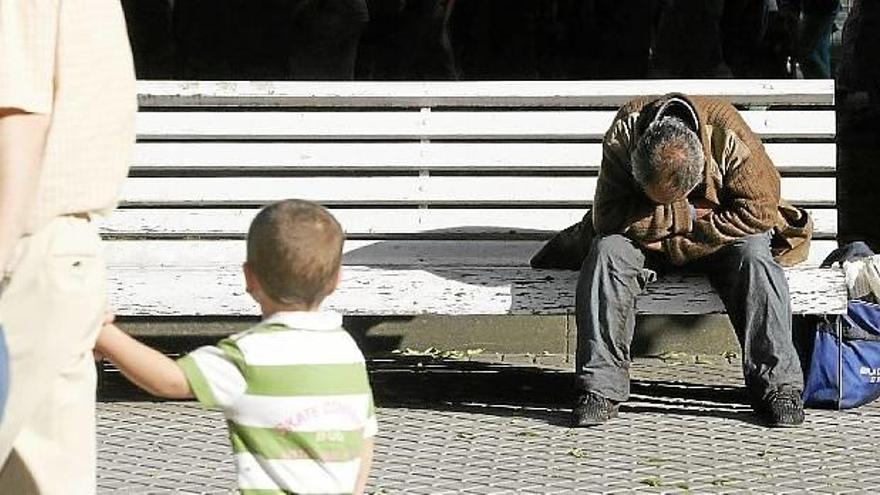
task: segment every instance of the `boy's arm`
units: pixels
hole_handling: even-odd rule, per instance
[[[176,362],[157,351],[139,342],[126,334],[113,324],[105,324],[100,333],[94,349],[115,364],[123,374],[127,378],[141,388],[154,395],[172,399],[186,399],[194,397],[186,376]]]
[[[354,492],[355,495],[363,494],[366,488],[368,478],[371,467],[373,457],[374,441],[373,436],[365,439],[361,455],[360,469],[358,475],[357,483]]]

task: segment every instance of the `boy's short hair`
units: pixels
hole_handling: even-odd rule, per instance
[[[247,262],[267,295],[278,303],[291,304],[317,305],[334,290],[341,263],[344,234],[338,221],[322,206],[309,201],[290,199],[270,204],[261,210],[250,225],[247,240]]]

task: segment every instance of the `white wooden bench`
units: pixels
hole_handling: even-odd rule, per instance
[[[247,226],[259,207],[274,200],[292,197],[312,199],[329,206],[347,230],[344,282],[326,304],[348,315],[570,314],[573,310],[576,272],[529,269],[528,259],[551,235],[581,218],[592,199],[601,155],[600,141],[619,105],[636,95],[675,92],[724,96],[740,107],[747,122],[761,137],[783,176],[783,197],[810,210],[817,225],[809,265],[787,270],[795,313],[840,313],[845,309],[846,293],[840,271],[814,268],[836,244],[836,155],[833,81],[713,81],[380,83],[248,82],[145,82],[140,85],[139,137],[131,173],[123,191],[121,208],[103,223],[111,281],[111,305],[122,316],[232,316],[257,314],[257,308],[245,292],[240,270]],[[722,304],[702,277],[670,276],[652,285],[638,301],[638,313],[693,314],[723,312]]]

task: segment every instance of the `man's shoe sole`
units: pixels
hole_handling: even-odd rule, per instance
[[[765,424],[768,428],[777,429],[793,429],[802,427],[803,423],[796,424],[786,423],[771,423],[769,422]]]
[[[607,419],[601,420],[596,420],[588,421],[581,418],[576,421],[572,421],[571,427],[576,428],[583,427],[587,427],[598,426],[606,423],[612,419],[616,418],[619,412],[615,409],[610,415]]]
[[[804,425],[804,421],[797,423],[781,423],[773,422],[764,418],[763,420],[764,425],[770,428],[787,429],[794,428],[798,428]]]
[[[764,414],[756,413],[759,420],[762,425],[771,428],[777,428],[781,429],[788,428],[797,428],[803,426],[805,418],[800,420],[802,421],[795,423],[791,423],[785,422],[785,423],[773,421],[771,418]]]

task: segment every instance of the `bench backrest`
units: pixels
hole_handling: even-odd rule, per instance
[[[636,95],[675,92],[724,96],[738,106],[752,129],[760,135],[783,177],[782,196],[811,210],[817,227],[811,262],[815,263],[834,247],[837,226],[835,170],[836,160],[833,81],[739,81],[360,83],[265,82],[142,82],[136,153],[120,208],[103,225],[111,267],[171,267],[184,268],[236,267],[243,259],[245,230],[259,207],[274,200],[292,197],[311,199],[329,206],[347,229],[346,264],[359,267],[420,266],[526,267],[531,254],[556,230],[579,221],[592,199],[601,157],[601,140],[619,106]],[[134,304],[123,295],[123,305]]]

